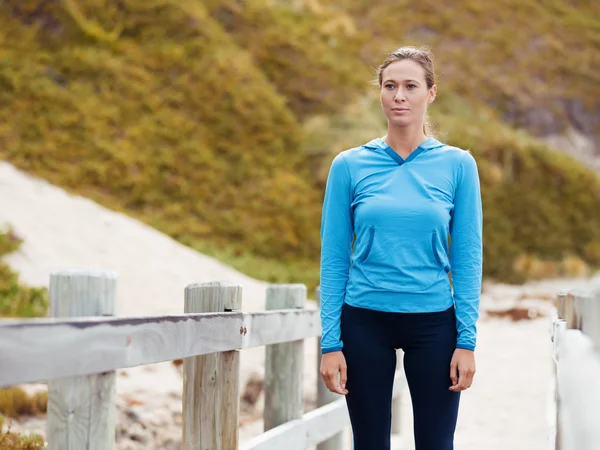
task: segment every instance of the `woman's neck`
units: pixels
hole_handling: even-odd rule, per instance
[[[387,135],[382,138],[391,148],[403,158],[405,159],[428,138],[424,133],[422,128],[406,127],[399,127],[389,126]]]

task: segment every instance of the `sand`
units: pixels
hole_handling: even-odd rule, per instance
[[[89,200],[71,195],[60,189],[23,173],[6,163],[0,161],[0,226],[11,225],[24,242],[22,248],[4,260],[19,273],[23,282],[37,286],[47,286],[50,274],[59,269],[92,268],[114,270],[118,273],[117,315],[179,314],[183,311],[183,291],[186,285],[197,282],[225,280],[243,285],[243,311],[264,311],[266,284],[248,277],[216,260],[182,245],[161,233],[129,217],[109,210]],[[484,292],[477,355],[477,371],[474,386],[463,394],[456,440],[457,450],[490,450],[510,448],[514,450],[540,450],[548,448],[549,419],[552,406],[549,397],[552,380],[548,313],[551,307],[549,300],[561,289],[587,288],[591,280],[583,278],[546,281],[519,286],[487,284]],[[120,371],[117,383],[119,404],[141,403],[133,406],[144,425],[169,428],[162,433],[178,437],[181,406],[181,373],[171,362]],[[317,338],[305,342],[305,390],[307,402],[314,400],[317,375],[316,347]],[[264,348],[242,350],[241,379],[242,388],[252,372],[264,372]],[[516,305],[525,306],[537,314],[537,319],[518,321],[486,317],[485,311],[505,310]],[[403,399],[404,438],[394,440],[396,449],[412,449],[410,399],[406,390]],[[242,442],[263,431],[259,420],[244,425],[239,432]],[[26,421],[20,425],[26,429],[40,429],[44,424],[39,421]],[[143,448],[129,445],[118,448]]]

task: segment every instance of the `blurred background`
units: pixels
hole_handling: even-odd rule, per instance
[[[481,405],[495,404],[484,388],[486,350],[491,364],[511,327],[537,339],[538,347],[522,349],[524,361],[549,361],[530,370],[531,381],[550,377],[546,311],[558,288],[585,285],[600,266],[600,2],[589,0],[393,0],[1,0],[0,5],[0,160],[0,317],[31,317],[47,315],[47,284],[50,271],[59,266],[90,265],[127,267],[122,293],[149,275],[154,245],[165,237],[211,259],[211,280],[237,271],[257,283],[305,283],[312,294],[319,281],[319,229],[323,191],[331,160],[339,152],[385,134],[387,124],[380,108],[374,69],[390,51],[402,45],[428,46],[436,56],[438,96],[429,110],[438,140],[470,150],[479,164],[484,208],[484,266],[483,319],[493,320],[494,333],[483,331],[481,403],[465,403],[464,428],[474,420],[481,433],[515,449],[544,449],[545,382],[530,411],[526,398],[508,390],[498,402],[511,401],[515,411],[489,422],[507,421],[502,429],[477,422]],[[33,391],[0,390],[0,413],[14,421],[13,428],[43,432],[44,402],[42,389]],[[190,269],[189,283],[203,277],[206,258],[194,268],[178,266],[175,253],[160,254],[174,273]],[[174,302],[165,298],[121,310],[134,314],[164,313]],[[507,431],[520,426],[519,411],[540,415],[535,436]],[[459,427],[461,449],[493,449]],[[145,426],[155,433],[177,422],[168,414],[165,423]],[[514,373],[511,352],[497,369]],[[505,378],[489,378],[490,391]],[[119,227],[125,217],[139,228]],[[134,442],[123,430],[119,442]],[[119,239],[137,247],[126,250]],[[488,377],[496,374],[496,366],[489,366]],[[173,310],[182,312],[182,297]],[[92,209],[82,198],[99,206]]]

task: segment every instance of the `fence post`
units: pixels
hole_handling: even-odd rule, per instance
[[[115,448],[116,402],[116,375],[115,371],[48,381],[48,414],[46,428],[46,436],[49,450],[79,449],[84,450],[109,450]],[[117,274],[111,271],[75,270],[60,270],[52,273],[50,277],[49,293],[50,303],[50,316],[57,317],[107,316],[115,314]]]
[[[265,376],[264,431],[271,429],[291,420],[303,418],[304,410],[303,388],[304,344],[304,339],[290,342],[266,345]],[[266,295],[266,310],[273,310],[297,308],[305,308],[307,295],[306,286],[302,284],[280,284],[267,286]]]
[[[566,321],[568,329],[580,329],[580,315],[578,309],[578,302],[576,296],[572,291],[560,293],[558,297],[557,310],[559,319],[563,319]]]
[[[591,295],[587,295],[582,299],[581,329],[583,333],[590,337],[594,344],[596,351],[600,352],[600,288],[595,288]]]
[[[317,408],[325,405],[342,397],[328,390],[320,374],[321,352],[321,343],[319,338],[317,341],[317,367],[319,371],[317,375]],[[343,433],[340,432],[329,439],[317,445],[317,450],[342,450],[343,446]],[[320,287],[316,287],[315,295],[318,306],[320,307]]]
[[[182,450],[234,450],[238,449],[239,387],[239,350],[230,351],[185,358],[183,365],[183,396],[182,403],[183,411]],[[242,292],[241,286],[226,282],[209,282],[188,285],[185,289],[184,297],[185,301],[184,309],[185,313],[222,312],[241,310]]]
[[[567,314],[572,318],[572,299],[568,292],[559,292],[557,298],[557,312],[558,320],[553,325],[553,357],[556,357],[558,344],[562,330],[567,329]],[[561,450],[561,439],[562,441],[560,422],[561,422],[560,413],[560,398],[558,394],[557,361],[555,361],[553,365],[554,386],[555,414],[554,450]]]

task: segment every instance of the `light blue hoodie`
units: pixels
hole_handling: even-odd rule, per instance
[[[322,211],[320,288],[323,353],[341,350],[340,329],[341,308],[344,302],[352,306],[388,312],[438,312],[455,306],[458,337],[457,348],[475,349],[482,276],[482,208],[478,172],[475,158],[467,151],[446,145],[433,138],[428,138],[404,160],[381,137],[359,147],[341,152],[333,159],[328,177]],[[447,277],[451,269],[452,284]]]

